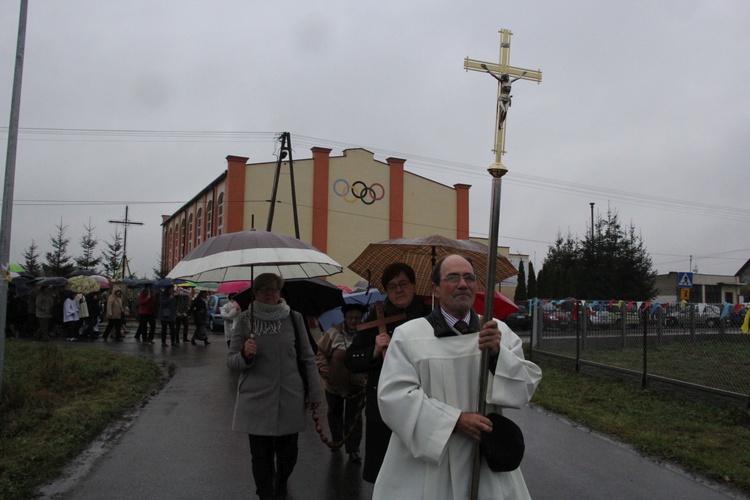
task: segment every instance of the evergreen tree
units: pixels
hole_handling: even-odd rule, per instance
[[[523,261],[522,259],[519,263],[519,269],[517,277],[517,285],[514,297],[514,301],[519,302],[525,302],[528,298],[526,282],[526,278]]]
[[[537,293],[536,298],[543,298],[551,296],[547,291],[545,287],[546,284],[544,274],[545,269],[543,267],[537,274],[536,287],[537,285]]]
[[[117,228],[112,236],[112,242],[106,244],[106,249],[103,253],[101,259],[104,270],[107,277],[114,277],[118,271],[122,262],[122,257],[123,245],[122,238]]]
[[[544,262],[544,297],[554,299],[569,297],[591,300],[614,298],[626,300],[649,300],[655,296],[655,273],[652,268],[652,262],[639,235],[633,225],[623,230],[616,212],[608,211],[605,218],[600,217],[596,220],[594,236],[588,234],[581,242],[569,234],[565,239],[559,234],[554,245],[550,247]]]
[[[55,236],[49,237],[53,250],[45,253],[46,263],[42,265],[46,276],[65,276],[71,272],[74,268],[74,264],[70,262],[71,258],[67,253],[67,249],[70,239],[64,236],[68,226],[64,226],[61,218],[60,224],[56,226],[57,232]]]
[[[157,266],[152,268],[152,272],[154,276],[157,280],[164,278],[168,273],[166,269],[164,269],[163,264],[161,258],[157,260]]]
[[[33,238],[31,244],[25,249],[23,253],[24,261],[24,267],[27,272],[36,277],[40,276],[42,271],[42,267],[39,261],[40,255],[38,252],[38,248]]]
[[[529,271],[527,289],[527,294],[529,298],[535,298],[541,296],[538,292],[537,277],[534,271],[533,263],[529,260]]]
[[[80,241],[81,247],[83,252],[80,257],[75,258],[76,263],[79,268],[92,271],[96,271],[96,267],[102,262],[102,256],[94,257],[94,252],[99,241],[93,235],[95,228],[91,226],[91,220],[89,220],[89,224],[84,226],[85,234],[81,236]]]

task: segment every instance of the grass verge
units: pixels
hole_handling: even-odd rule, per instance
[[[729,408],[688,400],[684,400],[624,383],[580,374],[540,362],[543,372],[543,378],[532,400],[535,404],[594,430],[613,436],[623,442],[631,444],[639,451],[655,459],[669,461],[677,464],[690,473],[722,483],[750,496],[750,412],[739,408]]]
[[[154,362],[97,349],[72,348],[57,346],[53,343],[6,342],[2,397],[2,418],[0,425],[0,497],[7,500],[33,497],[36,489],[59,475],[65,465],[82,452],[106,427],[142,402],[145,396],[158,386],[164,377],[162,368]]]

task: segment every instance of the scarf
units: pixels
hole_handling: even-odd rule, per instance
[[[252,302],[253,312],[252,310],[254,324],[254,328],[251,328],[251,316],[250,311],[245,311],[242,316],[242,320],[245,324],[256,336],[273,334],[274,335],[281,333],[281,321],[290,315],[290,308],[282,298],[278,303],[273,305],[262,303],[256,300]]]

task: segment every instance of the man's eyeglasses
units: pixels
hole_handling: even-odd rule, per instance
[[[457,273],[449,273],[440,280],[452,284],[459,284],[462,278],[467,284],[472,284],[477,282],[477,276],[471,273],[467,273],[462,275]]]
[[[260,294],[274,294],[279,292],[280,290],[279,288],[261,287],[263,288],[258,288],[257,291]]]
[[[410,285],[411,284],[409,281],[405,280],[397,283],[389,283],[386,287],[387,291],[392,292],[393,292],[399,289],[404,289]]]

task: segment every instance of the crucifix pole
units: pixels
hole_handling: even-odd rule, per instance
[[[498,81],[498,93],[496,114],[494,151],[496,161],[487,169],[492,178],[492,182],[487,274],[487,290],[484,307],[484,321],[489,321],[493,316],[493,304],[495,285],[497,250],[499,234],[499,223],[502,177],[509,171],[502,163],[502,156],[505,152],[505,124],[512,97],[510,93],[512,83],[520,79],[541,82],[542,72],[510,66],[510,40],[512,33],[508,30],[501,30],[500,58],[498,64],[465,58],[464,69],[489,73]],[[489,358],[488,352],[482,350],[479,379],[479,396],[477,412],[483,416],[486,412],[486,395],[488,382]],[[479,443],[475,443],[474,449],[470,498],[476,500],[478,496],[479,476],[481,465],[481,456]]]
[[[121,272],[121,277],[126,277],[125,273],[129,268],[127,257],[127,229],[129,225],[143,225],[143,222],[136,222],[128,219],[128,211],[129,207],[127,205],[125,208],[125,218],[122,220],[109,220],[109,223],[120,224],[124,226],[123,250],[123,256],[122,260],[121,271],[116,271],[116,275],[112,277],[117,278],[117,272]]]

